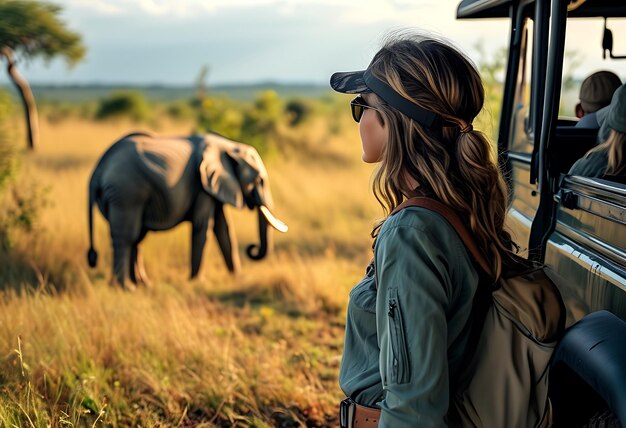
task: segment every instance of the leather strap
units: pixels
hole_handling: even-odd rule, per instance
[[[380,409],[363,406],[355,403],[355,408],[353,428],[377,428],[380,420],[381,413]]]
[[[421,207],[437,213],[444,217],[447,221],[455,230],[462,240],[474,259],[480,266],[484,272],[491,276],[492,271],[484,256],[476,244],[472,236],[459,217],[451,208],[436,200],[425,197],[413,197],[404,201],[391,212],[390,216],[395,214],[405,208],[412,206]]]

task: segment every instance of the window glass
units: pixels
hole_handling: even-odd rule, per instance
[[[604,18],[586,18],[582,19],[569,19],[567,23],[566,37],[559,116],[576,118],[575,106],[579,101],[580,90],[583,80],[594,72],[605,70],[613,72],[621,78],[622,82],[626,82],[626,59],[610,59],[607,51],[606,60],[602,56],[602,39],[604,28]],[[618,56],[626,56],[626,18],[609,18],[606,25],[613,32],[613,55]]]
[[[533,31],[533,21],[530,19],[526,19],[522,38],[522,42],[515,97],[513,107],[510,140],[509,148],[514,152],[531,153],[533,148],[533,142],[529,139],[528,134],[530,131],[529,124],[531,83],[532,61]]]
[[[600,106],[601,98],[606,103],[610,102],[611,94],[586,90],[586,94],[581,92],[582,83],[589,76],[598,71],[609,71],[618,76],[622,83],[626,82],[626,59],[610,59],[607,51],[605,60],[603,57],[602,41],[605,22],[603,18],[590,18],[586,19],[569,19],[567,25],[563,72],[559,113],[560,119],[559,124],[563,126],[575,126],[579,128],[597,128],[601,124],[595,112]],[[571,161],[571,165],[578,161],[568,172],[574,175],[603,178],[614,181],[622,181],[626,176],[625,161],[621,155],[623,148],[617,147],[626,143],[626,135],[618,133],[607,140],[608,130],[585,137],[578,134],[565,142],[558,148],[560,154],[565,156],[564,149],[577,154]],[[609,18],[606,25],[613,33],[613,56],[626,56],[626,18]],[[607,166],[614,176],[604,176]],[[597,102],[592,105],[589,98],[581,100],[581,97],[592,97]],[[587,155],[590,149],[595,151]],[[574,133],[579,131],[573,128]],[[604,142],[603,146],[597,147]]]

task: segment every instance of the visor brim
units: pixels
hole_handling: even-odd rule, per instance
[[[341,93],[352,94],[369,93],[373,91],[366,85],[364,77],[365,70],[361,71],[345,72],[338,72],[333,74],[330,79],[330,85],[332,89]]]

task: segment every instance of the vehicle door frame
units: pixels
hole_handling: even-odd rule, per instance
[[[536,122],[541,121],[538,144],[535,138],[536,155],[533,154],[531,172],[537,180],[539,192],[539,205],[532,223],[528,245],[529,251],[529,258],[543,263],[548,239],[556,224],[556,205],[553,197],[558,188],[559,173],[552,173],[548,156],[550,144],[553,140],[556,133],[562,80],[566,28],[567,24],[567,2],[556,0],[550,2],[549,23],[547,17],[546,10],[548,0],[537,0],[539,16],[544,18],[543,22],[542,37],[548,37],[548,22],[549,28],[548,54],[546,59],[544,95],[543,100],[537,99],[533,103],[543,101],[541,115],[536,115]],[[536,56],[541,53],[535,52]]]
[[[530,164],[530,184],[536,184],[539,176],[541,154],[539,142],[543,125],[543,116],[545,92],[546,85],[542,84],[546,79],[548,56],[544,54],[548,51],[550,16],[551,0],[531,0],[513,4],[510,11],[511,27],[507,67],[498,137],[498,162],[508,184],[511,198],[513,197],[512,168],[511,158],[523,163]],[[533,149],[532,154],[511,152],[511,138],[515,98],[520,70],[520,66],[525,25],[525,19],[532,17],[533,21],[533,28],[531,76],[530,80],[531,90],[527,135],[533,143]],[[528,245],[529,250],[537,246],[533,241],[518,243],[522,246]],[[535,259],[539,259],[534,251],[529,251],[529,255]],[[540,196],[540,207],[542,198],[545,193]],[[537,216],[532,219],[534,223]]]

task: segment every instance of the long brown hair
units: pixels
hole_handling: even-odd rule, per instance
[[[607,140],[601,144],[587,152],[586,157],[595,152],[606,152],[608,160],[605,176],[616,176],[626,172],[626,134],[617,130],[611,129]]]
[[[507,207],[507,187],[498,168],[493,161],[489,142],[484,134],[472,129],[471,123],[483,107],[484,91],[481,79],[475,67],[466,57],[447,43],[430,37],[403,34],[393,36],[375,55],[369,67],[375,76],[387,82],[394,90],[421,107],[440,115],[450,126],[428,129],[387,104],[380,97],[376,97],[375,103],[388,134],[388,142],[383,149],[379,166],[374,175],[373,188],[375,196],[387,214],[407,198],[419,195],[427,195],[448,205],[467,221],[477,243],[487,259],[493,261],[493,274],[499,278],[503,256],[510,253],[512,244],[510,236],[503,228]],[[410,185],[407,175],[419,182],[417,190]],[[382,225],[380,221],[371,232],[374,239]]]

